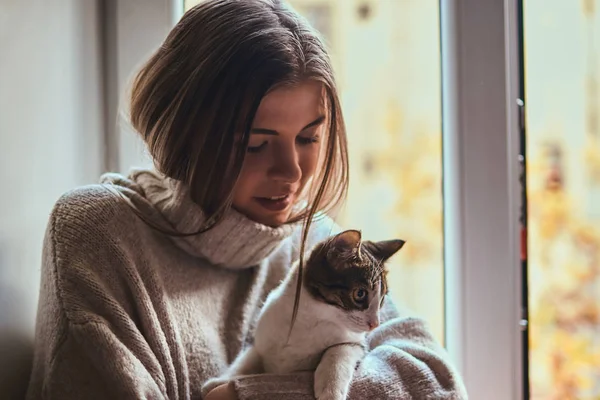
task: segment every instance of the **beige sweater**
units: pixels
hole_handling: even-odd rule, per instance
[[[126,203],[103,185],[92,185],[69,192],[59,199],[50,217],[44,247],[41,288],[37,321],[34,365],[28,392],[28,399],[199,399],[201,386],[205,380],[222,372],[246,343],[252,340],[253,325],[262,302],[284,276],[287,269],[298,256],[300,226],[293,225],[273,229],[251,221],[232,210],[220,225],[206,233],[194,237],[176,238],[159,233],[137,217]],[[370,351],[357,371],[349,396],[351,400],[382,399],[466,399],[464,386],[447,359],[446,353],[433,339],[421,320],[398,315],[389,301],[383,318],[389,320],[370,335]],[[202,214],[182,185],[148,171],[136,171],[128,178],[112,173],[102,180],[124,194],[155,223],[189,233],[202,223]],[[312,373],[284,375],[262,375],[237,379],[235,385],[239,399],[313,399]],[[331,234],[335,226],[329,219],[316,224],[311,232],[309,246]]]

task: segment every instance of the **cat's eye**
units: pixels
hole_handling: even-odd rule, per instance
[[[358,288],[354,289],[352,294],[353,296],[353,300],[356,302],[362,302],[366,299],[367,295],[367,291],[365,289],[361,288]]]

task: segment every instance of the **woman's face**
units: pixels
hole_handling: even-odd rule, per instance
[[[266,95],[261,102],[254,119],[246,155],[238,182],[234,189],[233,205],[235,209],[257,222],[274,227],[284,224],[289,218],[294,205],[308,181],[315,174],[325,123],[325,113],[323,105],[322,85],[311,80],[294,86],[277,88]]]

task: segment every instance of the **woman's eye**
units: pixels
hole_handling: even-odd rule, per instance
[[[299,136],[298,135],[297,140],[300,144],[305,145],[317,143],[319,141],[319,137],[316,135],[314,136],[307,137]]]
[[[263,141],[260,145],[256,146],[248,146],[247,148],[247,152],[252,153],[257,153],[261,151],[262,149],[266,147],[267,143],[267,141]]]

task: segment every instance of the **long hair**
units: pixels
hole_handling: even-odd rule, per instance
[[[322,40],[305,19],[280,0],[205,0],[185,13],[160,47],[142,67],[132,82],[129,116],[133,128],[141,135],[158,170],[166,176],[183,182],[189,187],[191,199],[205,212],[205,225],[188,234],[197,234],[217,225],[232,204],[233,192],[243,164],[253,119],[263,97],[274,88],[310,80],[320,82],[324,88],[327,122],[327,132],[318,168],[307,192],[306,205],[292,215],[289,222],[303,221],[300,255],[300,269],[293,322],[298,308],[304,251],[310,225],[318,212],[326,212],[335,208],[345,199],[348,185],[348,160],[346,134],[331,62]]]

